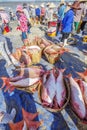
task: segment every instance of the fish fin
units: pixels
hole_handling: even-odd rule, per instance
[[[2,89],[6,86],[4,85],[9,85],[9,78],[5,77],[1,77],[2,81],[3,79],[3,85],[2,83],[1,89]]]
[[[83,72],[84,76],[87,76],[87,69]]]
[[[35,119],[38,115],[38,112],[34,113],[30,113],[24,110],[24,108],[22,108],[22,112],[24,120],[26,120],[26,119],[30,121]]]
[[[25,120],[27,124],[27,127],[30,129],[36,129],[34,130],[39,129],[37,128],[43,124],[43,121],[33,121]]]
[[[63,76],[67,78],[73,77],[72,76],[71,72],[70,74]]]
[[[24,120],[21,121],[16,123],[9,123],[10,130],[22,130],[22,129],[24,125]]]
[[[84,71],[83,73],[81,72],[76,72],[83,80],[85,76],[84,75]]]

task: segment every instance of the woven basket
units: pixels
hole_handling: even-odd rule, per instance
[[[51,45],[45,48],[43,53],[44,53],[45,56],[49,63],[54,64],[57,60],[58,62],[58,60],[60,57],[59,50],[58,52],[59,48],[57,45]],[[52,48],[55,50],[55,53],[52,53],[46,51],[49,49]],[[57,50],[57,48],[58,48],[58,49]]]
[[[39,80],[38,82],[30,86],[26,87],[19,87],[16,89],[20,90],[31,93],[34,93],[39,86],[40,84]]]
[[[67,97],[66,98],[65,105],[64,103],[63,107],[56,109],[51,108],[44,106],[43,107],[49,111],[52,112],[59,112],[63,110],[67,105],[70,99],[70,85],[68,79],[64,79],[64,83],[66,88],[66,93],[67,91],[66,95]],[[38,94],[40,101],[41,105],[42,103],[41,94],[42,90],[41,92],[42,88],[41,90],[42,86],[41,84],[38,88]]]
[[[41,49],[36,51],[32,51],[30,48],[29,51],[31,55],[32,63],[35,64],[40,63],[41,58],[42,54],[42,50]]]

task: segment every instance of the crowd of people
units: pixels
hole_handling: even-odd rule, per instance
[[[54,3],[45,3],[47,4],[42,3],[42,4],[38,6],[39,5],[32,5],[34,4],[28,5],[27,3],[23,3],[23,5],[18,5],[16,9],[16,18],[17,18],[20,29],[22,32],[22,37],[23,43],[26,39],[27,41],[27,33],[30,33],[30,27],[36,24],[44,24],[48,26],[49,22],[53,21],[57,21],[56,30],[56,36],[58,36],[61,32],[62,36],[61,41],[62,42],[64,43],[64,47],[67,43],[67,39],[72,32],[77,33],[79,32],[83,34],[87,33],[87,27],[85,27],[87,22],[87,2],[86,0],[82,0],[78,1],[78,0],[72,3],[64,2],[59,3],[57,7]],[[9,31],[10,29],[8,28],[10,19],[6,12],[1,7],[0,11],[0,15],[2,20],[2,27],[4,27]],[[12,17],[11,18],[12,20]]]

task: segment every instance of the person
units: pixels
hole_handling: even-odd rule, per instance
[[[41,4],[41,9],[40,18],[40,22],[43,23],[45,19],[46,10],[44,4]]]
[[[5,33],[10,32],[9,21],[10,23],[10,18],[8,14],[2,6],[0,9],[0,16],[2,20],[2,25],[3,33]]]
[[[60,33],[61,29],[62,20],[63,20],[65,12],[66,6],[65,2],[61,2],[59,7],[58,8],[58,13],[57,18],[58,16],[57,21],[57,26],[56,31],[56,35]]]
[[[40,22],[40,12],[41,14],[40,8],[36,5],[35,13],[36,17],[36,21],[37,23]]]
[[[19,19],[20,25],[20,29],[22,32],[22,39],[24,43],[27,39],[27,30],[28,32],[27,20],[26,16],[23,11],[23,9],[21,5],[18,5],[16,9],[17,12],[19,12]]]
[[[50,3],[47,3],[46,6],[46,11],[45,16],[45,20],[46,26],[48,24],[49,14],[48,16],[49,12],[49,7]]]
[[[28,33],[30,33],[30,26],[31,28],[30,22],[30,18],[28,10],[27,3],[23,3],[23,11],[26,16],[27,20],[28,29]]]
[[[2,29],[0,25],[0,53],[4,58],[5,59],[8,66],[10,66],[12,63],[9,57],[9,56],[11,53],[8,48],[7,41],[5,37],[2,33]]]
[[[69,36],[72,31],[73,27],[74,17],[75,11],[78,9],[80,9],[80,4],[77,0],[77,2],[75,2],[70,6],[71,8],[66,12],[64,17],[62,21],[62,40],[61,41],[63,42],[63,46],[67,45],[67,40]]]
[[[84,34],[84,28],[87,35],[87,29],[85,28],[87,21],[87,1],[85,0],[83,0],[81,3],[83,2],[84,4],[84,6],[82,18],[82,22],[80,28],[82,35]]]
[[[31,16],[31,24],[34,25],[35,23],[35,8],[33,4],[31,6],[30,4]]]
[[[75,32],[77,33],[80,25],[81,19],[82,21],[82,16],[84,15],[85,3],[84,5],[85,1],[84,3],[85,0],[81,0],[83,1],[80,1],[80,9],[76,10],[74,18],[74,22]]]

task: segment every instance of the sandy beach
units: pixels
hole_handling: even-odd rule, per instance
[[[60,113],[55,114],[53,115],[48,111],[47,111],[40,105],[39,105],[36,101],[34,105],[35,109],[33,110],[37,111],[35,110],[39,111],[40,114],[39,119],[44,121],[43,125],[40,128],[40,130],[55,130],[54,128],[54,124],[52,123],[53,121],[56,125],[57,123],[57,130],[78,130],[87,130],[87,126],[80,123],[77,119],[73,114],[70,108],[70,106],[67,106],[65,110]],[[67,75],[70,71],[74,77],[78,75],[74,72],[76,71],[80,72],[84,71],[85,67],[86,69],[87,67],[86,55],[84,55],[83,50],[87,45],[84,42],[83,44],[80,36],[76,36],[78,40],[78,43],[75,45],[70,45],[65,47],[71,51],[67,53],[64,53],[60,60],[54,65],[55,66],[61,68],[66,68],[66,73]],[[4,99],[3,99],[5,103],[2,104],[2,108],[1,109],[3,108],[9,112],[14,105],[17,109],[18,114],[19,116],[19,120],[22,118],[20,112],[19,112],[22,106],[29,108],[29,106],[26,106],[28,102],[28,104],[30,103],[33,107],[32,99],[31,101],[32,97],[33,99],[38,101],[38,99],[36,99],[36,94],[32,96],[30,95],[32,94],[25,93],[18,91],[13,94],[13,96],[8,96],[10,95],[6,93],[6,94],[1,91],[2,95],[1,95],[0,99],[3,98],[3,94],[4,95]],[[17,21],[11,21],[10,24],[11,29],[12,27],[12,31],[6,34],[5,35],[5,36],[7,39],[8,44],[11,50],[9,51],[14,52],[16,51],[16,48],[20,47],[24,44],[23,43],[21,39],[21,31],[16,30],[17,25]],[[47,37],[45,31],[46,33],[47,26],[41,25],[33,25],[30,30],[30,34],[28,34],[28,37],[31,41],[36,36],[47,38],[50,38],[48,37]],[[0,76],[11,76],[9,75],[13,73],[11,72],[10,74],[11,69],[10,67],[6,68],[6,64],[4,61],[3,57],[1,55],[0,60],[1,58],[0,67]],[[45,69],[49,69],[53,67],[53,65],[50,64],[42,58],[40,64],[41,64],[47,68]],[[15,96],[19,99],[17,100],[21,100],[22,102],[21,104],[15,101],[18,101],[14,98]],[[4,127],[6,128],[0,129],[1,130],[9,130],[8,127]],[[32,107],[30,105],[30,111],[32,111]],[[70,116],[66,118],[66,115]],[[58,126],[59,122],[61,124]],[[9,101],[6,99],[9,98]],[[51,40],[53,41],[52,37]],[[30,99],[30,102],[29,101],[28,99]],[[27,102],[26,104],[25,99]],[[17,123],[17,118],[16,121]],[[72,120],[73,122],[70,121]],[[75,125],[76,127],[73,126]],[[1,80],[0,82],[1,84]],[[13,98],[13,102],[12,100]],[[58,115],[58,119],[57,117]],[[66,123],[65,121],[66,119]],[[77,128],[79,129],[76,129]]]

